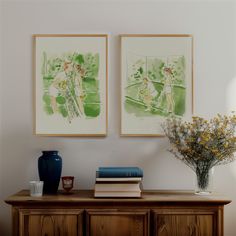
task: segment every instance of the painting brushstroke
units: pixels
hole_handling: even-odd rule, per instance
[[[91,118],[99,116],[100,112],[100,100],[98,75],[99,65],[99,54],[94,54],[90,53],[84,54],[80,54],[76,52],[72,53],[66,53],[65,55],[54,57],[48,57],[46,52],[43,52],[42,67],[43,91],[44,110],[48,115],[52,115],[58,113],[66,119],[70,124],[74,118],[81,117],[89,117]]]
[[[137,116],[153,116],[157,115],[166,117],[172,114],[180,116],[184,115],[185,109],[186,90],[185,83],[185,56],[170,56],[165,59],[156,57],[142,56],[137,56],[136,60],[133,61],[134,56],[132,55],[128,57],[127,72],[127,82],[128,86],[125,88],[126,92],[125,109],[128,113],[133,113]]]

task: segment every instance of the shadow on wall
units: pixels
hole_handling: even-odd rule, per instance
[[[0,221],[0,235],[3,236],[8,236],[12,235],[11,232],[11,221],[8,220],[11,219],[11,210],[10,206],[6,205],[6,203],[1,200],[0,207],[1,211],[0,216],[1,220]]]
[[[235,221],[233,216],[236,214],[236,188],[234,187],[236,183],[236,161],[225,166],[221,166],[218,171],[223,171],[224,175],[223,174],[224,181],[222,181],[222,179],[217,180],[222,184],[220,184],[221,190],[227,194],[232,200],[232,202],[228,205],[226,205],[225,210],[225,232],[226,235],[234,235],[235,229]],[[231,77],[230,78],[233,78],[227,82],[226,86],[227,86],[225,90],[226,94],[225,95],[225,103],[226,111],[229,113],[233,111],[236,112],[236,43],[235,45],[236,39],[236,31],[234,30],[232,33],[233,37],[232,38],[233,41],[231,51],[232,58],[229,58],[227,61],[229,65],[230,72],[233,73]],[[236,19],[236,17],[234,14],[234,18],[233,25],[232,29],[235,29]],[[234,8],[236,9],[236,5]]]
[[[226,105],[227,111],[235,111],[236,113],[236,92],[235,94],[236,90],[236,77],[234,77],[231,81],[230,80],[226,89]]]
[[[226,89],[225,100],[226,111],[228,112],[232,112],[232,111],[236,113],[236,42],[236,16],[234,13],[234,18],[232,22],[232,29],[234,29],[234,31],[232,31],[232,39],[234,43],[230,44],[232,45],[231,52],[232,58],[228,58],[227,63],[231,73],[233,73],[231,77],[232,79],[228,81]],[[230,165],[230,172],[232,175],[234,179],[234,182],[236,182],[236,160],[234,163]],[[234,5],[234,10],[236,10],[236,5]],[[236,189],[235,191],[235,196],[236,194]]]
[[[228,84],[226,92],[226,107],[228,112],[236,112],[236,75]],[[232,164],[231,166],[230,164],[230,171],[232,174],[235,180],[236,180],[236,164]],[[236,53],[236,45],[233,51],[235,51],[235,55]],[[236,63],[236,59],[235,60],[235,65]],[[236,41],[236,36],[235,39]],[[236,64],[235,66],[234,69],[236,66]],[[234,56],[236,57],[236,55]]]

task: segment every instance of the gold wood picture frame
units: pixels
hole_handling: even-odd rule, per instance
[[[120,132],[121,136],[130,136],[163,137],[164,133],[161,127],[162,122],[169,117],[172,116],[187,118],[192,116],[193,110],[193,36],[188,34],[126,34],[120,35],[121,49],[121,115]]]
[[[39,34],[33,36],[33,52],[34,64],[33,68],[34,78],[34,134],[44,136],[106,136],[108,124],[108,100],[107,96],[108,80],[108,35],[104,34]]]

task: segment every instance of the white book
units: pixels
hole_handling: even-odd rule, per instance
[[[125,191],[127,192],[121,191],[123,192],[116,191],[118,192],[112,191],[113,192],[108,191],[104,191],[98,192],[100,191],[95,191],[94,194],[95,197],[141,197],[141,191]]]
[[[125,177],[123,178],[96,178],[96,182],[141,182],[142,180],[142,178],[140,177]]]
[[[138,183],[96,183],[95,186],[95,191],[140,191],[140,184]]]

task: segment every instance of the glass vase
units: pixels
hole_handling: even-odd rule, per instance
[[[204,169],[198,169],[197,167],[195,174],[195,194],[204,195],[208,195],[212,193],[213,189],[213,182],[214,168]]]

